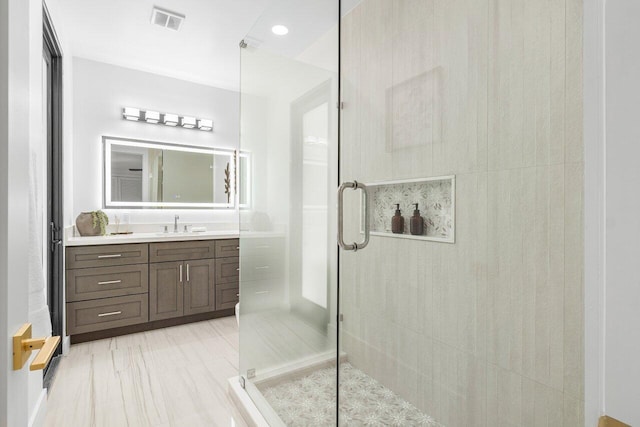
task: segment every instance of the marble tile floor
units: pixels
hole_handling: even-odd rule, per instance
[[[243,349],[243,368],[254,368],[259,373],[271,368],[296,362],[306,358],[329,352],[335,352],[336,345],[334,335],[325,331],[321,331],[308,324],[301,318],[285,310],[274,310],[247,313],[243,313],[240,327],[241,333],[240,342]]]
[[[74,345],[67,356],[63,357],[49,392],[48,409],[45,427],[70,426],[77,427],[156,426],[160,427],[171,426],[246,426],[227,394],[227,379],[238,374],[238,330],[235,317],[217,319]]]
[[[340,426],[415,426],[444,427],[429,416],[419,411],[415,406],[404,400],[369,376],[349,363],[341,363],[340,368]],[[291,427],[330,426],[335,424],[336,398],[336,372],[334,367],[318,370],[306,376],[261,389],[262,394],[278,414],[285,425]]]

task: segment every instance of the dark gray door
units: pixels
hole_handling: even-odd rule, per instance
[[[184,281],[186,280],[183,262],[150,263],[149,272],[149,318],[151,321],[179,317],[184,314],[184,299],[183,295]]]
[[[215,310],[215,290],[214,286],[215,270],[215,260],[211,259],[204,259],[206,260],[185,261],[186,279],[184,293],[184,314],[187,315],[207,312]]]
[[[46,213],[49,230],[46,241],[47,247],[47,288],[48,304],[52,326],[52,335],[63,336],[63,258],[62,235],[63,214],[62,149],[63,145],[62,138],[62,52],[47,9],[43,7],[43,90],[45,106],[45,122],[47,153],[47,200]],[[53,375],[57,362],[57,358],[62,352],[61,343],[54,353],[54,359],[45,370],[45,388]]]

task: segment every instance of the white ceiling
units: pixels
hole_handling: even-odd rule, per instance
[[[248,34],[258,37],[267,44],[272,40],[288,47],[280,51],[288,56],[298,54],[315,39],[322,35],[335,25],[334,0],[61,0],[64,28],[61,32],[69,39],[72,55],[208,85],[236,90],[239,86],[240,67],[239,42]],[[185,15],[186,19],[178,32],[153,25],[150,21],[153,5]],[[271,26],[279,23],[290,27],[290,33],[278,41],[270,31]],[[344,0],[343,7],[346,11],[359,0]]]
[[[239,43],[271,1],[268,0],[62,0],[64,33],[70,40],[72,55],[208,85],[238,90],[239,83]],[[150,24],[153,5],[187,16],[178,32]]]

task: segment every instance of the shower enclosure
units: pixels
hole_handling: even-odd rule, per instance
[[[248,195],[240,218],[240,383],[269,425],[583,426],[582,130],[581,0],[524,1],[502,0],[278,0],[272,1],[241,44],[241,151],[250,153]],[[390,224],[398,206],[405,222],[403,233],[394,233]],[[286,26],[287,35],[273,34],[274,25]]]

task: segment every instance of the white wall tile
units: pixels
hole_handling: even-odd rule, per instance
[[[357,281],[355,294],[347,289],[342,312],[359,317],[359,334],[347,340],[353,347],[352,363],[371,374],[380,375],[393,389],[447,426],[579,425],[582,416],[583,374],[582,179],[581,6],[578,0],[530,2],[523,0],[399,0],[392,2],[365,0],[344,21],[343,79],[354,109],[343,111],[343,171],[357,179],[373,181],[453,174],[457,175],[456,244],[448,244],[373,237],[368,248],[354,256],[346,255],[342,267],[357,269],[343,277]],[[400,85],[438,68],[439,97],[429,105],[417,103]],[[437,103],[438,124],[424,140],[415,137],[424,131],[424,123],[411,124]],[[414,146],[398,148],[403,142],[388,139],[400,135],[418,141]],[[385,122],[411,128],[393,133],[386,130]],[[402,107],[416,102],[415,116]],[[391,99],[393,115],[385,116]],[[393,369],[396,383],[385,369]]]

